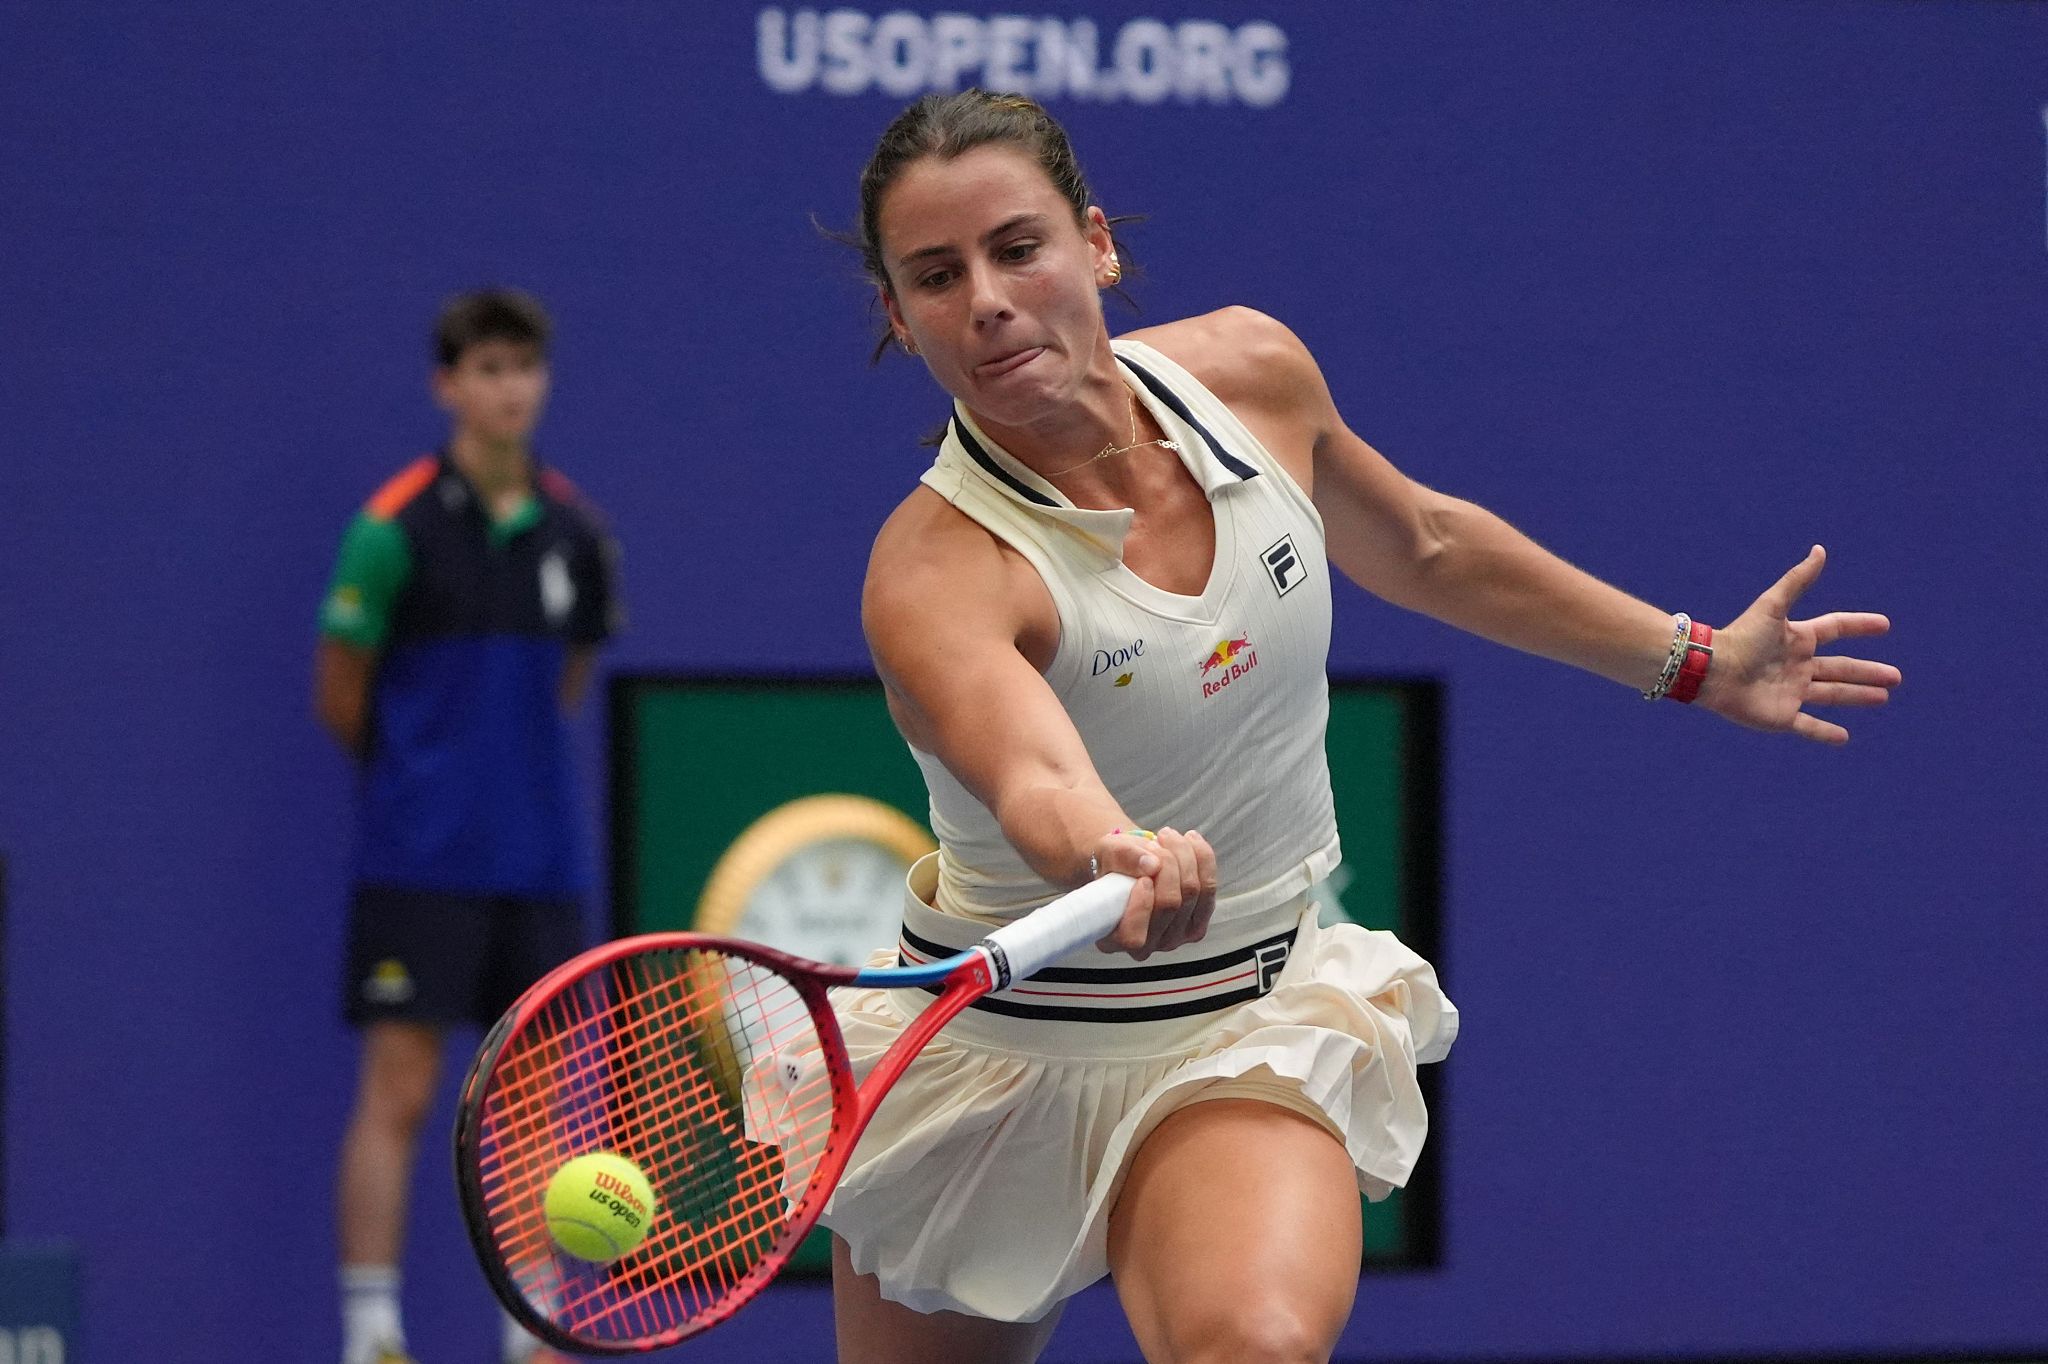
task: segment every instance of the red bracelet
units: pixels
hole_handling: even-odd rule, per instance
[[[1682,665],[1667,694],[1673,700],[1683,703],[1691,703],[1696,697],[1711,665],[1713,629],[1701,622],[1691,621]]]

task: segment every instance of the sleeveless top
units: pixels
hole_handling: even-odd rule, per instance
[[[1120,372],[1210,500],[1216,545],[1209,581],[1198,597],[1169,593],[1141,579],[1121,562],[1133,511],[1082,509],[988,438],[959,403],[935,462],[920,480],[1033,564],[1057,608],[1061,642],[1044,674],[1084,742],[1096,770],[1125,813],[1145,828],[1197,829],[1216,848],[1221,885],[1213,923],[1259,914],[1293,901],[1337,866],[1340,854],[1324,745],[1331,597],[1321,518],[1301,488],[1241,422],[1186,370],[1142,342],[1114,341]],[[1021,860],[989,810],[932,755],[912,747],[929,789],[931,826],[940,843],[937,907],[945,913],[992,920],[1015,918],[1061,893]]]

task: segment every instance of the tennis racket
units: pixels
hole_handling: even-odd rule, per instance
[[[561,1349],[616,1355],[670,1346],[725,1320],[771,1280],[819,1219],[862,1131],[893,1084],[940,1028],[974,1002],[1113,930],[1134,880],[1110,873],[1008,925],[955,956],[922,966],[864,969],[815,963],[746,941],[687,933],[661,933],[616,940],[565,963],[532,986],[488,1033],[464,1085],[455,1137],[457,1178],[469,1232],[487,1277],[507,1309],[537,1336]],[[550,1233],[544,1202],[550,1179],[569,1159],[598,1151],[623,1156],[645,1173],[654,1194],[642,1241],[614,1261],[596,1262],[569,1255]],[[827,991],[846,986],[926,989],[937,995],[857,1082]]]

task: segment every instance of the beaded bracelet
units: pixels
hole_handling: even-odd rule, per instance
[[[1690,618],[1683,612],[1674,614],[1674,632],[1666,660],[1658,677],[1652,685],[1640,693],[1645,701],[1660,700],[1668,693],[1684,662],[1690,635]]]

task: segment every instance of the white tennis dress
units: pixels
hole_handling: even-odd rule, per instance
[[[1139,961],[1086,948],[954,1019],[895,1086],[860,1143],[823,1220],[847,1240],[856,1269],[877,1275],[884,1295],[921,1311],[953,1310],[1001,1320],[1032,1321],[1106,1273],[1107,1218],[1132,1155],[1152,1128],[1183,1105],[1217,1097],[1258,1097],[1316,1118],[1346,1143],[1363,1192],[1377,1200],[1407,1180],[1428,1129],[1415,1068],[1448,1052],[1458,1021],[1429,964],[1390,935],[1347,924],[1319,928],[1307,892],[1340,861],[1324,745],[1331,593],[1320,518],[1304,492],[1228,409],[1163,353],[1129,340],[1113,343],[1123,375],[1210,498],[1217,546],[1209,583],[1198,597],[1164,592],[1125,568],[1120,552],[1133,512],[1082,510],[985,436],[961,407],[924,483],[1024,556],[1042,576],[1060,615],[1061,644],[1046,674],[1120,807],[1146,827],[1198,828],[1217,850],[1222,889],[1205,940]],[[927,779],[940,851],[911,869],[901,944],[872,963],[917,962],[956,951],[1058,894],[1017,857],[991,814],[932,756],[912,749]],[[932,997],[923,991],[847,990],[835,1000],[856,1070],[878,1057]]]

